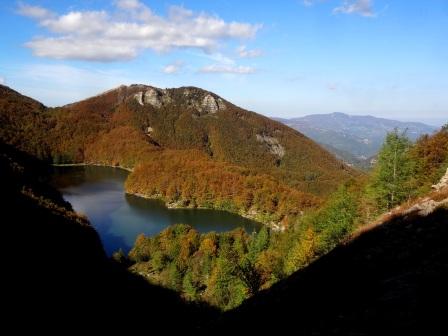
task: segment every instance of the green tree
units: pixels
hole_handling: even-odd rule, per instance
[[[252,236],[249,244],[248,251],[248,257],[251,262],[251,263],[255,263],[256,260],[259,254],[268,247],[269,243],[269,229],[265,226],[263,226],[258,233]]]
[[[168,270],[168,283],[170,288],[177,291],[180,291],[182,287],[182,275],[177,266],[175,262],[173,262],[169,265]]]
[[[379,210],[383,211],[391,208],[399,204],[405,200],[410,196],[410,188],[409,181],[413,171],[412,162],[409,153],[411,147],[411,143],[404,132],[400,134],[396,128],[394,131],[388,134],[384,143],[378,155],[378,163],[373,173],[370,188],[371,194],[377,205]]]
[[[193,281],[193,277],[191,272],[189,271],[188,270],[183,279],[183,290],[187,299],[192,300],[196,300],[197,298],[197,289]]]
[[[301,268],[305,266],[311,261],[315,254],[315,249],[316,239],[315,234],[312,228],[308,228],[293,246],[289,252],[286,258],[284,268],[285,266],[285,273],[289,275]]]
[[[160,272],[166,265],[167,261],[167,257],[160,251],[155,251],[151,259],[151,264],[155,271]]]
[[[212,272],[208,285],[207,292],[210,302],[219,307],[227,310],[235,307],[242,303],[242,302],[248,295],[248,289],[242,280],[237,276],[238,268],[234,262],[224,257],[219,257],[217,260],[216,265]]]

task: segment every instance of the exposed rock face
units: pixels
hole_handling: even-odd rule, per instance
[[[210,93],[201,92],[192,88],[185,88],[182,93],[186,100],[185,102],[188,107],[192,107],[197,110],[201,114],[214,114],[221,110],[226,109],[226,106],[221,98],[215,96]],[[159,108],[173,101],[172,93],[170,90],[147,87],[145,91],[138,92],[133,96],[141,106],[148,104],[156,108]]]
[[[144,103],[150,104],[151,105],[157,108],[160,108],[162,105],[162,93],[157,91],[156,89],[150,88],[144,94]]]
[[[146,91],[142,91],[138,92],[134,95],[134,97],[138,102],[142,106],[147,104],[151,105],[156,108],[159,108],[164,104],[170,103],[172,100],[168,91],[166,90],[161,90],[149,87]]]
[[[445,174],[437,184],[432,186],[435,190],[439,190],[445,187],[448,187],[448,167],[445,173]]]
[[[283,146],[279,143],[278,139],[267,135],[260,134],[256,134],[257,141],[261,142],[267,145],[269,149],[269,150],[273,155],[277,155],[280,159],[281,158],[285,155],[285,150]]]
[[[139,92],[134,95],[134,96],[136,100],[137,100],[140,105],[144,105],[143,100],[143,92]]]
[[[214,114],[221,110],[225,110],[226,106],[221,98],[215,96],[209,93],[206,93],[205,96],[197,91],[193,89],[189,88],[184,88],[183,94],[187,99],[187,105],[192,107],[197,110],[201,114]]]
[[[445,199],[441,201],[435,201],[431,199],[427,198],[403,212],[403,213],[406,214],[416,213],[421,216],[426,216],[434,212],[434,210],[441,206],[447,205],[448,203],[448,199]]]
[[[217,102],[214,97],[209,94],[207,94],[202,101],[202,102],[201,106],[204,111],[208,113],[212,113],[212,114],[217,112],[219,108]]]
[[[221,98],[216,98],[211,95],[212,94],[208,94],[203,98],[201,106],[202,111],[208,113],[213,114],[217,112],[219,111],[217,110],[224,110],[226,107]]]

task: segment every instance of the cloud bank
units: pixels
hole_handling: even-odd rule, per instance
[[[18,8],[18,13],[36,20],[40,26],[47,30],[48,36],[35,38],[25,44],[37,56],[58,59],[69,59],[106,62],[113,61],[129,60],[134,58],[146,48],[158,52],[168,52],[174,49],[187,48],[196,49],[211,53],[227,40],[244,40],[254,38],[261,25],[234,21],[228,22],[216,16],[202,12],[196,13],[183,7],[175,6],[170,7],[165,17],[155,14],[149,7],[137,0],[119,0],[114,2],[116,13],[104,11],[71,11],[61,16],[42,7],[20,4]]]

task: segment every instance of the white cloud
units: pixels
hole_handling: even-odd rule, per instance
[[[128,60],[137,56],[138,50],[131,45],[121,43],[117,41],[109,41],[106,39],[100,39],[93,41],[88,39],[84,39],[68,37],[62,37],[60,38],[54,38],[36,39],[25,44],[27,47],[31,48],[36,56],[53,58],[56,59],[72,59],[94,61],[107,61]]]
[[[238,55],[242,58],[253,58],[258,57],[262,55],[262,51],[260,49],[256,49],[248,50],[244,44],[243,46],[241,46],[237,49]]]
[[[338,14],[340,13],[345,14],[356,14],[367,17],[375,17],[375,13],[373,9],[373,0],[344,0],[341,6],[337,7],[333,10],[333,13]]]
[[[54,14],[50,11],[42,7],[29,5],[21,3],[19,3],[18,8],[18,13],[24,16],[25,16],[36,19],[46,19],[51,18]]]
[[[184,62],[180,61],[178,61],[171,64],[166,65],[162,70],[165,74],[175,74],[182,70],[183,65],[184,67]]]
[[[5,79],[2,77],[0,77],[0,84],[5,84]]]
[[[137,0],[118,0],[113,3],[119,11],[119,15],[113,15],[105,11],[72,11],[63,15],[53,16],[47,9],[23,4],[19,5],[19,13],[37,20],[40,25],[48,30],[51,35],[44,37],[37,37],[25,44],[38,56],[60,59],[74,59],[98,61],[110,61],[131,59],[137,56],[142,50],[149,49],[159,52],[165,52],[178,48],[191,48],[209,52],[216,50],[225,41],[231,39],[249,39],[254,37],[261,26],[247,23],[235,22],[227,22],[216,16],[204,13],[197,13],[178,6],[171,6],[166,17],[156,15],[145,5]]]
[[[199,70],[200,73],[217,73],[238,74],[250,74],[255,73],[256,69],[252,67],[246,66],[237,66],[225,64],[212,64],[204,67]]]

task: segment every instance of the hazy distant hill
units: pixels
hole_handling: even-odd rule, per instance
[[[404,122],[369,116],[357,116],[344,114],[339,112],[334,113],[309,115],[304,117],[288,119],[276,119],[297,130],[314,140],[322,144],[339,158],[359,166],[361,164],[377,153],[382,144],[386,134],[395,128],[397,128],[402,131],[407,130],[407,134],[413,141],[423,134],[430,134],[438,128],[421,123],[415,122]]]

